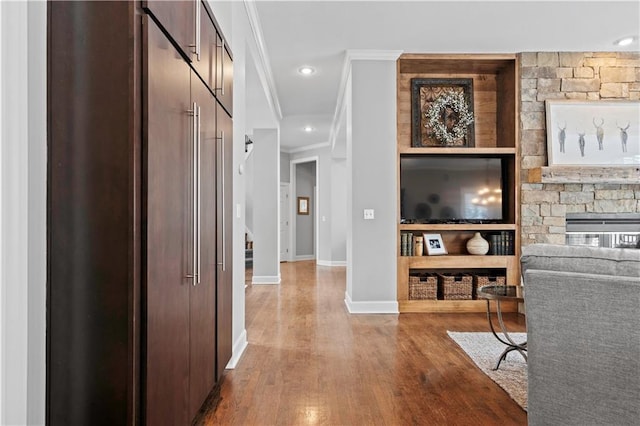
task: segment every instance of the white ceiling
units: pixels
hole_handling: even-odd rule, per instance
[[[398,50],[413,53],[512,53],[534,51],[639,51],[638,41],[628,47],[614,46],[613,41],[623,37],[640,35],[640,1],[538,1],[349,1],[254,1],[254,5],[262,32],[263,54],[269,63],[273,84],[269,91],[282,111],[281,146],[284,151],[294,151],[306,146],[329,142],[329,134],[336,107],[345,53],[349,49]],[[298,74],[297,69],[303,65],[313,66],[317,72],[308,78]],[[301,129],[307,124],[317,129],[309,135]],[[259,83],[254,69],[247,78]],[[255,102],[263,109],[269,102]],[[256,112],[255,116],[270,115]]]

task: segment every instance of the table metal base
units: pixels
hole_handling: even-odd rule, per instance
[[[507,346],[500,356],[493,370],[498,370],[500,364],[511,351],[518,351],[527,363],[527,356],[525,352],[527,351],[527,342],[516,343],[510,336],[503,321],[500,300],[496,300],[497,314],[498,321],[503,335],[504,335],[505,339],[501,338],[496,332],[492,321],[490,305],[490,300],[487,298],[487,316],[491,331],[496,338],[498,340],[502,343]]]

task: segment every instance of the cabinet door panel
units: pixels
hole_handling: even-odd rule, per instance
[[[192,65],[200,77],[210,89],[213,93],[215,91],[217,63],[220,50],[218,43],[217,33],[212,21],[203,3],[200,2],[201,13],[200,38],[201,46],[199,59],[193,54]]]
[[[144,208],[147,218],[146,228],[143,232],[146,237],[146,256],[143,298],[146,302],[146,340],[145,401],[146,423],[150,425],[168,425],[187,424],[192,420],[188,417],[189,373],[189,294],[192,281],[185,276],[192,273],[190,258],[192,244],[190,207],[191,203],[190,177],[191,151],[191,118],[188,114],[190,95],[190,69],[152,20],[147,19],[147,60],[144,65],[145,81],[144,107],[148,119],[144,150],[146,172],[144,184],[146,193]]]
[[[219,216],[218,221],[218,272],[217,303],[217,360],[216,367],[217,377],[221,376],[232,354],[232,223],[233,219],[232,176],[232,151],[233,129],[231,117],[218,105],[217,122],[218,142],[220,146],[218,153],[219,157],[219,176],[223,177],[218,185],[220,189],[218,198],[219,202],[217,210]]]
[[[185,57],[191,60],[193,47],[190,46],[195,45],[195,7],[200,5],[200,1],[195,0],[189,1],[144,0],[143,3],[143,8],[150,12],[179,47]]]
[[[215,93],[217,98],[227,111],[229,115],[232,115],[233,103],[233,64],[231,56],[228,50],[228,46],[224,43],[220,34],[218,34],[218,39],[217,43],[219,47],[218,53],[216,79],[216,88]]]
[[[216,102],[213,96],[195,74],[192,74],[192,99],[200,108],[200,138],[199,142],[200,184],[200,284],[191,288],[190,306],[190,416],[194,417],[216,382],[215,372],[216,312],[216,184]]]

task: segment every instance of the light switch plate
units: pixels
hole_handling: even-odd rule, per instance
[[[364,219],[367,220],[373,220],[374,218],[374,209],[364,209]]]

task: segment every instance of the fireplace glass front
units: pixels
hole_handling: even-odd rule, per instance
[[[566,233],[565,240],[567,245],[574,245],[615,248],[640,248],[640,214],[601,214],[585,213],[583,214],[567,214],[566,221]]]

